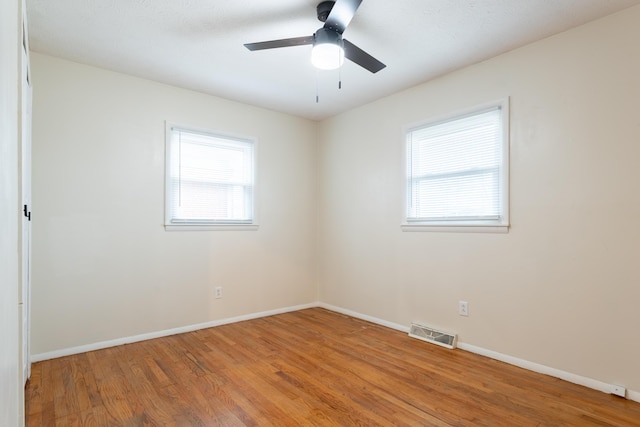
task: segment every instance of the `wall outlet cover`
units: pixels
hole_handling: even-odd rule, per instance
[[[612,385],[611,388],[611,394],[626,398],[626,388],[622,386],[616,385]]]

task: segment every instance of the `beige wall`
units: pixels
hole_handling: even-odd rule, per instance
[[[315,237],[316,233],[315,167],[317,123],[42,55],[32,55],[34,91],[33,174],[34,221],[33,228],[33,355],[63,349],[317,301]],[[164,231],[164,180],[165,120],[188,125],[258,138],[258,201],[260,227],[258,231]],[[213,298],[215,286],[224,286],[223,299]]]
[[[320,301],[403,325],[418,321],[457,332],[462,342],[604,382],[620,384],[640,391],[640,343],[638,339],[640,288],[640,117],[639,112],[640,86],[640,6],[467,68],[322,122],[320,136]],[[402,125],[508,96],[511,101],[511,228],[508,234],[401,232],[402,198]],[[458,300],[469,301],[469,318],[457,315]]]

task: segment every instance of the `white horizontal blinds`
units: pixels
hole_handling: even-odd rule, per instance
[[[502,118],[500,106],[493,109],[411,130],[408,134],[408,221],[491,220],[499,220],[502,214],[501,166],[502,162]]]
[[[171,128],[170,207],[170,223],[218,223],[223,224],[236,223],[241,224],[252,223],[253,215],[253,190],[254,184],[253,169],[253,142],[244,140],[229,138],[177,128]]]

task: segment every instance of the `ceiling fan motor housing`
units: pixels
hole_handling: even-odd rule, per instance
[[[344,49],[344,46],[341,34],[334,30],[322,27],[315,32],[314,37],[314,45],[325,44],[330,44],[339,46]]]
[[[325,23],[335,3],[335,1],[323,1],[317,5],[317,16],[318,20]]]

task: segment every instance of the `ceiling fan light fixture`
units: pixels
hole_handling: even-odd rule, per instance
[[[327,70],[331,70],[336,69],[342,66],[344,62],[344,51],[342,38],[340,34],[332,29],[322,28],[315,33],[311,59],[312,64],[318,69]]]

